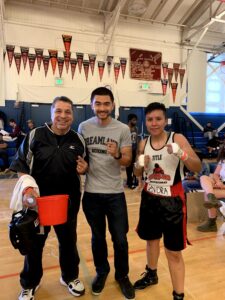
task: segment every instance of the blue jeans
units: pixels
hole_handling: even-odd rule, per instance
[[[198,189],[202,189],[200,183],[200,181],[196,179],[197,180],[183,180],[182,183],[183,188],[185,193],[189,193],[190,192],[193,190]]]
[[[92,251],[97,274],[106,274],[111,270],[107,259],[108,253],[106,239],[106,217],[108,221],[108,227],[111,234],[114,250],[115,279],[118,280],[128,275],[129,270],[128,261],[128,244],[127,240],[128,224],[128,219],[126,201],[124,193],[113,194],[91,193],[85,192],[83,198],[83,209],[92,231]]]

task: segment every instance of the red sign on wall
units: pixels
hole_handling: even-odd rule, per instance
[[[143,80],[147,80],[151,81],[156,80],[161,80],[161,71],[162,53],[160,52],[156,52],[144,50],[136,49],[130,49],[130,76],[132,79]]]

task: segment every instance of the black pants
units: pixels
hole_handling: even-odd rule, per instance
[[[64,224],[59,225],[55,225],[54,228],[59,244],[59,258],[61,273],[63,280],[67,283],[72,280],[78,278],[79,269],[78,265],[80,260],[76,245],[77,237],[76,229],[77,225],[77,214],[73,219]],[[45,232],[44,235],[38,235],[36,242],[31,253],[25,256],[24,267],[20,275],[20,283],[23,288],[34,288],[39,284],[43,274],[42,260],[42,256],[44,245],[51,228],[50,226],[45,226],[44,229]]]
[[[95,267],[98,274],[104,274],[108,273],[110,269],[107,257],[108,257],[108,253],[106,239],[106,216],[108,221],[108,227],[111,234],[114,250],[114,255],[115,277],[117,280],[126,276],[129,272],[128,261],[128,244],[126,235],[128,231],[128,219],[126,202],[124,193],[114,194],[89,193],[85,192],[83,198],[83,209],[92,231],[92,249]]]

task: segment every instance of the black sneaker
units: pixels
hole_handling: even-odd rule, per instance
[[[97,296],[98,295],[101,293],[105,285],[106,280],[108,275],[108,273],[104,274],[97,274],[94,279],[92,283],[92,294]]]
[[[184,293],[178,294],[174,291],[173,292],[173,300],[183,300],[184,298]]]
[[[148,286],[153,285],[158,283],[158,281],[157,270],[151,270],[147,265],[146,268],[146,272],[142,273],[141,276],[143,276],[143,277],[135,282],[134,287],[135,289],[139,289],[140,290],[146,288]]]
[[[125,277],[118,280],[117,280],[119,284],[120,288],[122,292],[125,297],[125,299],[130,300],[134,300],[135,298],[135,291],[133,286],[130,281],[128,276],[125,276]]]

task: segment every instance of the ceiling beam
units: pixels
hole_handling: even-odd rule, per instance
[[[106,10],[109,11],[113,10],[112,9],[112,5],[113,7],[114,0],[109,0],[107,6]]]
[[[104,5],[104,0],[102,0],[99,2],[98,9],[98,13],[100,13],[102,9],[103,3]]]
[[[172,8],[166,17],[165,16],[164,22],[168,22],[172,16],[176,13],[177,10],[183,2],[185,0],[178,0]]]
[[[182,35],[182,43],[184,43],[187,41],[189,41],[202,30],[208,26],[208,27],[214,23],[215,22],[214,18],[218,20],[218,23],[221,18],[222,18],[223,14],[224,11],[223,11],[218,15],[216,15],[218,11],[218,9],[221,5],[219,4],[217,8],[216,7],[214,14],[210,9],[211,16],[210,14],[209,18],[202,23],[197,26],[189,27],[184,28]],[[196,30],[191,34],[189,34],[189,33],[194,30]]]
[[[105,61],[107,57],[108,56],[112,41],[115,34],[115,32],[117,25],[119,21],[120,14],[127,0],[119,0],[114,10],[111,18],[107,24],[106,25],[104,33],[106,35],[111,27],[112,27],[112,29],[109,40],[107,47],[107,49],[105,55]]]
[[[180,24],[184,24],[186,19],[190,17],[190,16],[196,9],[196,8],[201,1],[202,0],[197,0],[190,6],[189,10],[186,11],[184,15],[178,22]]]
[[[169,0],[161,0],[160,4],[158,5],[157,6],[155,10],[150,17],[150,18],[154,20],[158,15],[161,11],[167,2]]]
[[[104,34],[106,34],[108,33],[110,28],[113,27],[115,27],[117,24],[118,23],[120,14],[127,0],[119,0],[115,8],[112,13],[106,16],[105,17],[105,23],[104,30]]]
[[[148,14],[150,9],[150,6],[153,0],[149,0],[149,2],[147,8],[145,12],[141,17],[143,18],[147,17]]]
[[[192,11],[191,15],[186,18],[182,23],[188,26],[193,26],[205,12],[209,9],[209,13],[210,12],[211,2],[211,0],[201,0],[198,4],[196,8]]]

